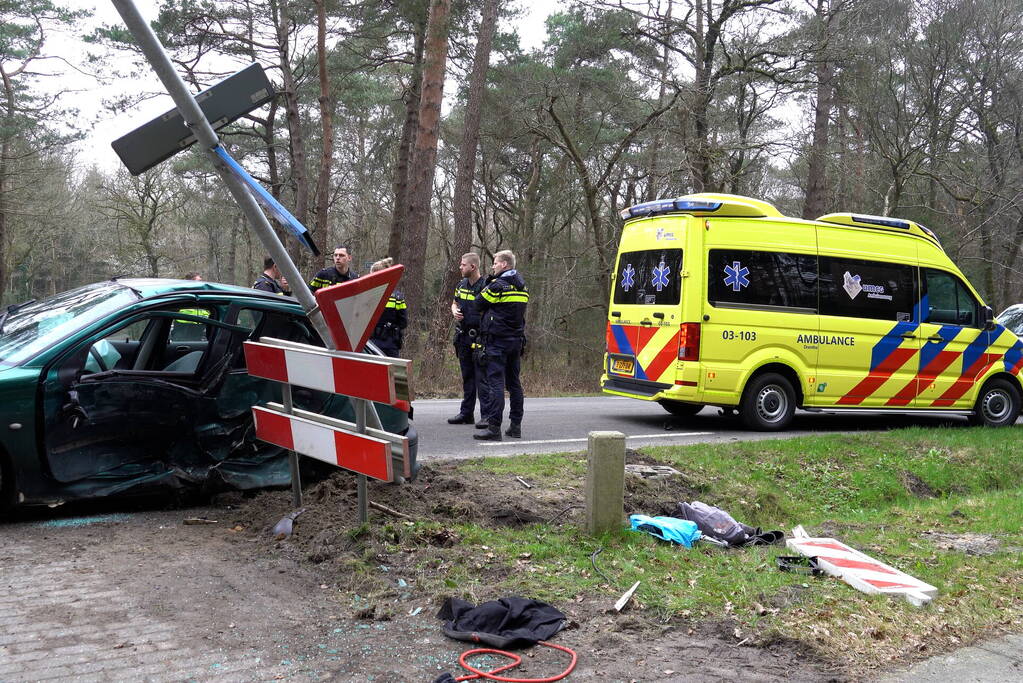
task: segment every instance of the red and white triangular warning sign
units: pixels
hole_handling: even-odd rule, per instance
[[[370,336],[403,272],[404,266],[396,265],[353,280],[316,291],[315,297],[338,350],[345,351],[361,351]]]

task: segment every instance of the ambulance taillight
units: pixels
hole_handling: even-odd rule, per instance
[[[685,323],[681,325],[678,352],[678,360],[683,361],[699,361],[700,332],[700,323]]]

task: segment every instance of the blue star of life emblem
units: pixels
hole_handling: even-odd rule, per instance
[[[623,291],[627,292],[635,285],[635,271],[632,265],[628,264],[622,272],[621,286]]]
[[[733,291],[738,292],[743,288],[749,286],[750,282],[747,276],[749,275],[749,269],[741,265],[740,261],[734,261],[731,266],[725,266],[724,271],[727,277],[723,280],[726,286],[731,286]]]
[[[669,284],[668,279],[669,269],[662,260],[657,267],[652,270],[652,284],[657,290],[659,292]]]

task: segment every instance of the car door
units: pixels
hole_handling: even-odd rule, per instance
[[[173,333],[182,313],[176,308],[142,312],[120,321],[76,347],[47,368],[43,385],[43,416],[46,459],[52,476],[62,482],[75,482],[99,476],[95,484],[112,493],[145,482],[152,484],[164,477],[188,476],[190,469],[203,466],[208,461],[198,444],[199,431],[206,425],[210,390],[223,381],[234,339],[245,331],[207,316],[198,316],[205,331],[186,342]]]
[[[921,331],[924,338],[920,365],[921,385],[915,405],[921,408],[971,408],[976,381],[1004,354],[991,351],[992,345],[1001,333],[983,330],[980,312],[981,305],[955,274],[933,268],[921,268],[921,275],[926,312]]]

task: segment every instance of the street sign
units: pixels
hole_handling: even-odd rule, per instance
[[[787,540],[787,547],[805,556],[817,558],[818,566],[829,574],[838,577],[856,589],[869,594],[880,593],[901,595],[913,605],[920,606],[931,601],[937,593],[937,588],[854,549],[833,538],[811,538],[800,525],[793,530],[792,537]]]
[[[319,308],[339,350],[344,351],[360,351],[368,340],[404,270],[403,265],[397,265],[339,284],[317,290],[315,296]]]
[[[196,137],[185,123],[180,111],[176,107],[114,141],[112,147],[132,175],[138,175],[194,144]],[[197,94],[194,99],[214,130],[219,129],[271,100],[275,93],[260,64],[254,63]]]
[[[250,375],[303,387],[360,398],[389,405],[411,400],[411,392],[408,383],[410,361],[358,353],[329,351],[319,347],[262,337],[259,342],[244,342],[246,366]]]
[[[258,204],[275,218],[283,227],[287,229],[305,246],[316,256],[320,254],[307,228],[269,193],[260,183],[251,177],[237,161],[232,158],[222,146],[219,145],[213,150],[224,163],[228,171],[244,184]]]
[[[253,411],[257,438],[310,457],[383,481],[393,481],[391,445],[388,441],[363,434],[356,433],[296,415],[254,406]]]

